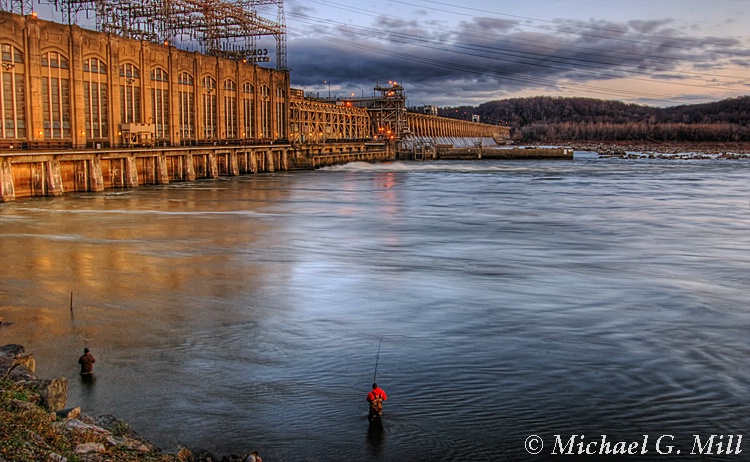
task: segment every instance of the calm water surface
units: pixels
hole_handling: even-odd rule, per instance
[[[707,457],[718,460],[749,460],[750,447],[750,162],[601,159],[579,152],[574,161],[499,161],[356,164],[310,172],[278,173],[50,198],[26,199],[0,205],[0,315],[14,325],[0,329],[0,343],[21,343],[37,357],[37,375],[70,377],[69,403],[92,415],[114,413],[166,450],[182,444],[227,455],[259,450],[265,461],[550,460],[556,437],[578,441],[648,441],[648,453],[637,460],[670,460],[656,454],[655,440],[664,434],[675,436],[669,443],[686,454],[693,450],[694,435],[743,435],[742,454]],[[382,432],[368,427],[365,397],[373,378],[378,347],[382,340],[376,379],[388,393]],[[97,356],[94,385],[80,383],[76,360],[85,345]],[[541,455],[531,457],[523,446],[532,433],[545,440]]]

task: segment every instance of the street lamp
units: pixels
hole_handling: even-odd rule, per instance
[[[323,83],[328,85],[328,99],[332,98],[331,97],[330,82],[326,81],[323,81],[325,82]]]

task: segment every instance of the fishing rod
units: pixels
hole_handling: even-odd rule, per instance
[[[377,382],[376,381],[376,377],[379,359],[382,343],[382,339],[381,337],[379,344],[378,352],[376,358],[375,370],[374,372],[373,379],[373,383]]]

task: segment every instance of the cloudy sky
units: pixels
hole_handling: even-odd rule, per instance
[[[630,0],[624,3],[599,0],[531,0],[516,2],[489,0],[286,0],[288,65],[292,70],[292,87],[326,96],[370,95],[376,82],[397,81],[404,84],[409,105],[433,104],[442,106],[473,105],[497,99],[542,95],[555,96],[583,96],[662,106],[714,101],[750,93],[750,0]]]

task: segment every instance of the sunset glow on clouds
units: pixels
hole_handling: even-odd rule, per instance
[[[691,0],[638,0],[615,4],[593,0],[543,1],[507,3],[484,0],[402,1],[334,0],[290,0],[286,2],[288,63],[292,71],[292,87],[342,97],[371,93],[376,82],[402,81],[411,105],[434,104],[442,106],[482,103],[489,100],[528,96],[582,96],[664,106],[714,101],[750,93],[750,31],[743,26],[750,23],[750,5],[744,0],[718,0],[710,3]]]

